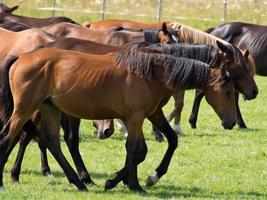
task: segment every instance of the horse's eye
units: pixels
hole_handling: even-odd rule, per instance
[[[225,95],[227,98],[231,98],[231,93],[232,95],[231,91],[227,91],[226,90]]]

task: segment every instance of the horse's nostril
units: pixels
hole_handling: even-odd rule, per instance
[[[108,128],[104,130],[104,135],[106,136],[110,134],[110,129]]]
[[[258,94],[258,90],[254,89],[253,92],[254,95],[257,95]]]

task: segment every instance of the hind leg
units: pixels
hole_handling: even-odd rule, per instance
[[[51,171],[48,163],[47,154],[47,149],[42,143],[38,141],[38,145],[41,152],[41,173],[45,176],[52,177]]]
[[[19,177],[21,169],[21,166],[25,151],[28,144],[29,144],[33,137],[33,134],[31,133],[24,133],[20,139],[19,144],[20,142],[19,150],[17,154],[17,156],[14,164],[11,170],[11,177],[13,182],[19,182]]]
[[[42,127],[44,127],[41,131],[37,132],[39,133],[38,137],[39,139],[40,144],[41,143],[48,148],[51,153],[63,170],[67,177],[70,183],[71,183],[75,184],[78,188],[80,190],[86,190],[86,188],[84,184],[80,181],[76,173],[66,159],[61,150],[60,143],[59,133],[60,129],[61,113],[59,110],[52,105],[44,105],[40,108],[42,115]]]
[[[64,139],[67,144],[69,150],[71,154],[72,158],[74,162],[79,175],[82,182],[89,184],[95,185],[90,176],[85,166],[79,151],[79,133],[80,119],[64,114],[62,114],[62,118],[61,123],[62,127],[64,130]]]

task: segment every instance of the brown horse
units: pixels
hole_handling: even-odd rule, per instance
[[[75,24],[79,24],[77,23],[71,19],[66,17],[59,17],[41,18],[37,18],[22,16],[12,14],[8,13],[0,13],[0,23],[14,22],[28,25],[28,26],[40,28],[41,27],[62,22],[66,22]]]
[[[153,23],[153,24],[142,23],[130,20],[111,19],[107,19],[105,20],[94,22],[86,22],[82,24],[85,28],[86,27],[90,29],[103,30],[109,30],[115,28],[122,27],[126,29],[140,30],[147,29],[154,29],[159,30],[162,26],[164,22]],[[166,23],[168,23],[167,21]]]
[[[199,31],[190,27],[176,23],[172,23],[168,25],[177,31],[176,32],[179,38],[179,41],[189,43],[211,44],[215,45],[217,41],[221,41],[225,46],[225,51],[228,55],[231,62],[235,63],[234,67],[228,68],[228,71],[232,73],[234,81],[234,86],[236,90],[244,95],[246,99],[250,100],[256,98],[258,91],[256,84],[251,73],[255,67],[254,65],[253,58],[249,54],[248,50],[242,51],[233,45],[222,40],[221,39],[201,31]],[[171,120],[174,116],[175,120],[175,124],[174,127],[177,133],[181,133],[180,122],[181,112],[184,104],[183,99],[184,93],[182,92],[174,95],[175,103],[175,108],[167,119]],[[194,120],[196,120],[195,116],[191,115],[190,120],[192,127],[194,127],[192,124],[195,124]],[[238,99],[235,100],[236,104],[237,112],[238,114]],[[196,109],[197,105],[192,108]],[[199,96],[195,97],[199,99]]]
[[[82,181],[86,183],[93,183],[88,172],[87,171],[80,155],[78,145],[79,143],[78,132],[80,121],[81,120],[67,115],[63,115],[62,119],[61,124],[64,130],[64,138],[70,151],[78,172]],[[116,52],[122,50],[122,47],[111,46],[97,43],[90,41],[73,38],[62,38],[42,46],[40,47],[49,47],[65,49],[80,51],[82,52],[102,55],[111,52]],[[21,164],[26,147],[32,138],[33,136],[30,134],[26,135],[23,135],[20,141],[20,146],[16,161],[11,171],[12,180],[15,182],[19,182],[19,176],[21,168]],[[165,25],[163,25],[161,31],[144,31],[145,39],[151,42],[157,42],[159,41],[168,43],[175,42],[173,39],[174,36],[170,34]],[[114,130],[113,124],[113,120],[94,120],[93,123],[96,128],[96,133],[97,137],[102,138],[108,138],[113,134]],[[39,143],[40,148],[42,153],[41,166],[42,166],[41,170],[44,175],[48,175],[51,173],[48,165],[46,153],[46,149]],[[42,125],[43,130],[48,130],[50,122],[48,122],[47,125],[48,126]],[[49,121],[53,123],[54,119],[52,117]],[[44,124],[41,118],[39,123]],[[45,114],[40,114],[41,117]]]
[[[1,1],[0,6],[0,13],[10,13],[11,15],[11,13],[19,8],[20,4],[15,5],[11,7],[9,7],[3,3]]]
[[[104,30],[91,30],[86,28],[79,25],[72,24],[68,23],[60,23],[58,24],[53,24],[42,28],[42,30],[48,33],[59,37],[70,38],[75,38],[97,42],[99,43],[112,45],[117,46],[121,46],[127,43],[135,41],[137,42],[142,41],[146,41],[154,43],[160,42],[163,43],[168,43],[164,39],[178,40],[175,37],[175,32],[171,29],[167,28],[165,22],[157,31],[152,31],[147,30],[141,31],[120,30],[114,29],[108,30],[102,31]],[[151,42],[147,37],[152,35],[150,34],[154,32],[154,38],[151,38]],[[165,38],[162,36],[166,35]],[[174,37],[169,37],[172,35]],[[161,38],[161,40],[158,39]]]
[[[255,68],[253,59],[249,54],[248,56],[248,51],[244,51],[242,56],[240,49],[238,49],[226,42],[218,38],[184,25],[177,23],[168,23],[168,26],[174,28],[179,36],[180,42],[193,43],[207,44],[211,44],[216,45],[216,41],[220,41],[227,46],[228,46],[228,50],[227,54],[231,57],[233,61],[237,63],[236,68],[235,66],[234,71],[236,82],[235,86],[237,90],[244,94],[247,99],[252,99],[256,97],[258,90],[255,83],[252,79],[249,74],[253,72]],[[92,28],[105,29],[109,29],[112,27],[119,27],[137,29],[148,28],[152,29],[156,29],[159,27],[149,24],[145,24],[132,21],[124,20],[105,20],[93,23],[89,26]],[[180,126],[180,119],[181,113],[183,106],[183,101],[184,93],[174,94],[175,105],[174,109],[167,119],[171,120],[174,116],[175,120],[174,128],[177,133],[182,133]],[[194,113],[193,111],[189,121],[193,128],[196,121],[196,115],[192,114]],[[239,112],[238,99],[236,95],[236,108],[238,123],[240,110]],[[195,101],[195,103],[193,109],[197,112],[198,105],[195,105],[200,101]],[[196,96],[196,100],[197,100],[203,97],[203,93],[201,93],[201,96]],[[160,132],[155,136],[160,138]],[[248,73],[247,66],[249,70]],[[241,84],[241,79],[243,81]],[[247,88],[245,87],[250,86]],[[199,93],[199,91],[196,92]]]
[[[27,25],[19,23],[13,22],[6,22],[8,23],[4,23],[0,24],[0,27],[11,31],[17,32],[22,31],[28,29],[32,28],[31,27]]]
[[[5,125],[2,131],[0,147],[0,185],[2,186],[3,169],[8,157],[16,143],[19,132],[23,126],[27,122],[25,129],[29,126],[29,119],[36,110],[44,107],[49,113],[53,113],[60,121],[60,110],[77,117],[90,119],[121,118],[126,125],[129,133],[126,144],[127,155],[125,167],[119,171],[114,179],[106,182],[105,189],[111,189],[122,180],[128,185],[131,190],[143,191],[138,181],[137,174],[137,165],[145,159],[147,149],[142,131],[142,124],[146,117],[161,130],[167,137],[169,144],[168,148],[154,178],[158,179],[166,172],[174,151],[177,146],[177,136],[166,121],[161,108],[165,105],[172,94],[180,90],[195,88],[201,88],[205,91],[207,99],[229,128],[233,127],[235,120],[234,97],[225,97],[225,91],[233,93],[232,83],[222,78],[228,76],[223,66],[221,70],[209,68],[207,64],[194,60],[177,58],[160,54],[146,53],[134,51],[129,51],[104,55],[93,55],[64,50],[52,49],[41,49],[36,51],[22,55],[17,59],[10,60],[6,67],[2,101],[3,115]],[[37,137],[47,146],[64,171],[70,182],[75,184],[81,190],[86,188],[80,180],[63,155],[60,149],[59,134],[59,126],[55,126],[53,131]]]
[[[0,59],[0,72],[2,75],[3,69],[3,67],[9,55],[19,55],[33,50],[42,45],[44,45],[47,43],[52,42],[56,39],[55,38],[41,30],[37,29],[30,29],[19,32],[15,32],[6,30],[7,29],[0,28],[0,40],[1,44],[0,51],[1,49]],[[2,85],[2,77],[1,75],[0,81],[0,85]]]
[[[255,63],[255,69],[252,68],[251,73],[256,74],[263,76],[267,76],[267,56],[266,58],[267,50],[267,26],[246,23],[238,22],[234,22],[223,24],[217,27],[208,29],[206,32],[233,44],[242,49],[248,49],[250,54],[253,59]],[[191,114],[190,119],[191,126],[195,128],[196,126],[197,117],[200,104],[203,94],[201,91],[197,91],[196,94],[194,103]],[[237,105],[237,123],[240,128],[247,128],[240,111],[239,107]],[[236,94],[236,102],[238,99],[239,94]]]

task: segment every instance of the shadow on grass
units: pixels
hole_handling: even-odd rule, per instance
[[[91,172],[91,173],[89,172],[91,177],[94,179],[108,179],[113,177],[111,176],[114,176],[111,171],[111,173],[103,173]],[[41,172],[37,170],[26,169],[21,171],[21,175],[31,175],[35,176],[40,177],[40,176],[45,177]],[[66,177],[67,178],[63,171],[54,170],[56,171],[51,171],[52,174],[54,178],[62,178]]]
[[[223,198],[230,199],[228,198],[247,199],[254,199],[258,197],[265,199],[267,199],[267,193],[262,193],[255,191],[243,191],[239,190],[233,191],[214,191],[200,188],[194,186],[190,187],[184,186],[179,186],[163,184],[159,184],[150,188],[145,188],[148,193],[146,194],[140,194],[140,196],[155,197],[163,199],[175,197],[192,198]],[[122,183],[121,183],[111,191],[105,191],[102,185],[98,185],[97,189],[93,189],[94,187],[87,186],[90,192],[99,193],[107,193],[111,195],[118,195],[118,193],[125,194],[136,194],[129,190],[126,186],[122,186]],[[56,177],[66,178],[65,174],[61,171],[53,171],[52,173],[54,177],[49,184],[54,185],[58,185],[62,184],[62,181]],[[114,177],[113,173],[98,173],[92,172],[91,176],[96,183],[98,179],[102,179],[106,180]],[[26,175],[43,176],[42,173],[37,170],[22,170],[22,174]],[[64,191],[73,192],[77,191],[73,184],[73,188],[65,188]]]
[[[184,187],[169,185],[160,185],[153,187],[153,191],[149,192],[150,195],[160,198],[182,197],[187,198],[193,198],[191,197],[200,198],[227,198],[234,197],[239,199],[246,198],[253,199],[253,197],[258,197],[267,198],[267,194],[265,194],[253,191],[249,191],[249,192],[237,190],[238,191],[225,191],[227,192],[221,191],[214,191],[198,188],[200,187]]]

